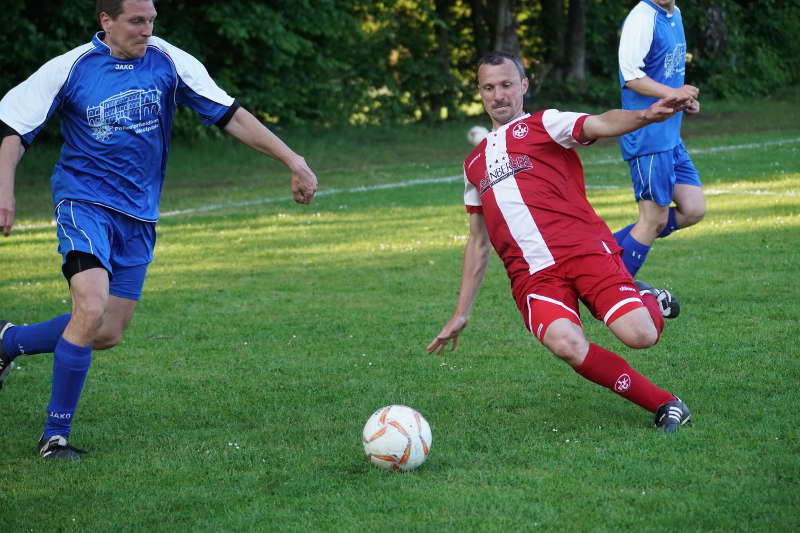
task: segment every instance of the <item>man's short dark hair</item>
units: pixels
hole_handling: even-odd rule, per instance
[[[96,16],[99,20],[99,15],[103,12],[107,13],[114,21],[122,13],[124,9],[123,5],[125,0],[96,0]],[[153,4],[155,4],[155,0],[153,0]]]
[[[521,80],[526,78],[525,69],[519,57],[510,53],[499,51],[493,51],[486,54],[479,60],[476,68],[476,72],[483,64],[496,65],[500,65],[507,61],[513,62],[519,72]]]
[[[103,12],[107,13],[114,20],[124,11],[123,4],[125,0],[96,0],[96,18]]]

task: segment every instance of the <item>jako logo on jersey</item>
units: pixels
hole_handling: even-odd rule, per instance
[[[527,136],[529,130],[527,124],[523,123],[519,123],[513,127],[512,132],[513,137],[517,139],[521,139]]]
[[[133,70],[135,65],[131,64],[115,64],[115,70]]]
[[[467,166],[467,170],[468,169],[481,157],[482,153],[480,153],[471,159]]]
[[[519,172],[533,168],[533,163],[528,155],[522,155],[515,157],[509,157],[508,161],[486,172],[485,176],[480,180],[480,193],[481,195],[496,184],[514,175]]]
[[[614,386],[614,391],[619,393],[620,392],[624,392],[630,389],[631,383],[631,377],[626,373],[622,373],[617,379]]]
[[[629,291],[635,292],[638,291],[634,288],[626,286],[622,286],[618,288],[620,292]]]

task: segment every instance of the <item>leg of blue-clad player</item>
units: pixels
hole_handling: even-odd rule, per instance
[[[706,204],[702,187],[695,185],[677,183],[673,195],[675,215],[676,228],[682,229],[696,224],[702,220],[706,212]]]
[[[675,231],[697,224],[705,216],[705,203],[700,176],[682,142],[671,151],[632,158],[629,162],[635,196],[638,205],[639,215],[637,222],[617,231],[614,235],[619,245],[624,249],[623,260],[630,274],[635,276],[644,263],[648,253],[656,238],[665,238]]]
[[[102,324],[109,298],[109,277],[106,269],[97,267],[75,273],[69,280],[72,303],[72,312],[70,320],[55,347],[54,354],[52,384],[50,401],[47,407],[47,418],[42,436],[39,442],[39,453],[46,459],[78,459],[80,451],[66,444],[70,433],[71,425],[91,362],[93,344]]]
[[[51,398],[47,409],[48,417],[39,444],[40,454],[46,459],[77,459],[82,451],[69,445],[67,439],[71,430],[71,425],[89,368],[93,349],[108,349],[119,343],[124,332],[131,320],[138,300],[109,295],[109,274],[104,268],[92,268],[77,273],[70,278],[70,290],[73,302],[71,319],[55,347]]]

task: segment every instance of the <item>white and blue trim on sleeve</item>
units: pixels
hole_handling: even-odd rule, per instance
[[[57,107],[60,92],[69,79],[74,67],[83,55],[94,49],[93,43],[88,43],[52,59],[46,63],[27,79],[9,91],[0,101],[0,121],[20,135],[24,144],[28,147]]]

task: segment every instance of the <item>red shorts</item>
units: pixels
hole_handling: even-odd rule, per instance
[[[592,254],[570,258],[527,277],[516,279],[513,285],[513,294],[526,326],[534,335],[541,342],[549,325],[556,319],[566,318],[580,326],[580,318],[578,300],[582,301],[597,319],[608,325],[631,310],[644,306],[633,280],[624,265],[619,254]]]

